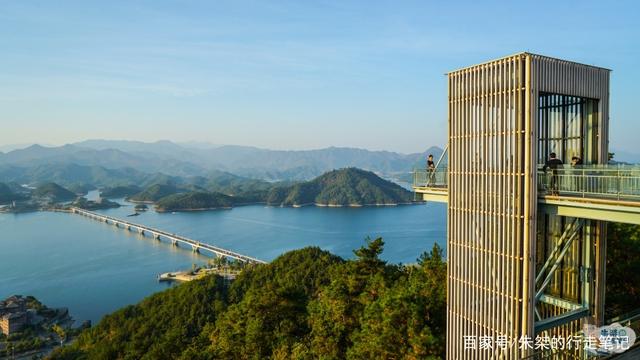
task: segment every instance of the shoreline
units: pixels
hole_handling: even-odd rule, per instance
[[[197,208],[183,209],[154,209],[157,213],[178,212],[192,212],[216,210],[231,210],[235,207],[258,205],[266,205],[267,207],[280,208],[299,208],[311,206],[329,208],[352,208],[375,207],[392,207],[412,205],[418,205],[426,203],[425,201],[414,201],[412,202],[386,203],[353,204],[337,204],[315,203],[284,205],[269,204],[264,202],[248,203],[238,204],[234,206],[228,207]]]
[[[426,201],[413,201],[411,202],[387,203],[351,204],[339,204],[317,203],[312,203],[285,205],[269,204],[265,202],[246,203],[238,204],[228,207],[193,208],[183,209],[158,209],[154,206],[153,210],[159,213],[184,212],[196,212],[220,210],[232,210],[236,207],[259,205],[276,208],[300,208],[312,206],[326,208],[353,208],[376,207],[391,207],[426,204]],[[0,211],[0,214],[11,214],[35,212],[69,212],[69,210],[57,208],[38,208],[34,209],[25,209],[18,211]],[[90,211],[109,209],[107,208],[101,208],[97,209],[86,209]],[[142,204],[143,202],[135,202],[128,200],[124,200],[136,204]],[[154,205],[154,202],[144,202],[147,205]],[[120,207],[126,206],[128,205],[122,203]]]

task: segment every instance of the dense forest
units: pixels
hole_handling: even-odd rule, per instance
[[[101,189],[100,193],[101,197],[106,198],[123,198],[127,197],[132,196],[142,191],[142,189],[136,185],[121,185],[117,186],[111,186]]]
[[[157,212],[176,211],[188,211],[224,208],[230,208],[234,202],[234,198],[225,194],[205,192],[191,192],[187,193],[180,193],[167,196],[161,199],[154,205]]]
[[[172,184],[155,184],[148,187],[142,191],[128,198],[128,200],[135,202],[155,202],[163,198],[178,193],[186,191]]]
[[[185,179],[158,174],[145,180],[155,182],[145,187],[131,184],[123,185],[105,186],[99,191],[103,199],[125,197],[132,202],[145,203],[155,203],[157,211],[182,211],[211,209],[258,203],[274,206],[302,206],[306,205],[333,206],[394,205],[413,202],[413,194],[395,183],[383,179],[371,172],[355,168],[346,168],[331,171],[312,180],[295,183],[285,182],[271,183],[264,181],[245,178],[219,171],[210,172],[210,177],[193,177]],[[55,202],[74,200],[78,194],[82,194],[92,189],[92,185],[72,184],[66,188],[54,182],[48,182],[39,186],[29,194],[21,197],[14,193],[9,186],[0,186],[0,202],[8,203],[14,198],[19,200],[40,199]],[[79,203],[78,206],[93,209],[112,207],[106,199],[102,204]],[[75,190],[70,192],[69,187]]]
[[[7,184],[1,183],[0,184],[0,204],[4,204],[9,203],[15,200],[20,200],[24,198],[19,194],[15,193]]]
[[[412,193],[396,184],[381,178],[371,172],[355,168],[346,168],[328,172],[310,181],[298,183],[290,186],[282,187],[276,187],[270,191],[266,200],[269,205],[296,206],[313,204],[320,205],[340,206],[367,205],[378,205],[408,203],[414,199]]]
[[[606,293],[605,304],[606,318],[610,318],[623,315],[632,311],[637,310],[640,306],[640,225],[634,225],[614,223],[609,223],[607,229],[607,244]]]
[[[83,332],[73,344],[57,349],[52,359],[275,359],[355,359],[388,358],[440,359],[444,356],[446,269],[441,248],[436,245],[430,253],[423,253],[415,265],[391,265],[380,259],[384,244],[383,239],[374,239],[355,252],[355,259],[346,260],[316,248],[307,248],[286,253],[269,264],[248,268],[234,281],[230,283],[214,275],[155,294],[136,305],[128,306],[106,317],[96,326]]]
[[[354,168],[346,168],[331,171],[310,181],[299,182],[294,184],[282,183],[271,184],[263,181],[247,179],[224,173],[220,173],[211,178],[192,178],[190,184],[176,185],[172,183],[152,185],[129,197],[130,201],[155,203],[157,211],[182,211],[220,208],[253,203],[264,203],[274,206],[299,206],[308,205],[331,206],[393,205],[413,202],[413,194],[395,183],[387,181],[368,171]],[[116,193],[122,194],[130,187],[120,187],[105,189],[106,197]]]
[[[51,183],[46,183],[39,186],[32,192],[32,196],[39,198],[47,198],[55,202],[74,200],[78,196],[69,190],[55,183],[49,182]]]

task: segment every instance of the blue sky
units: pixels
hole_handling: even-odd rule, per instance
[[[611,68],[611,147],[639,153],[640,122],[633,107],[638,101],[640,37],[640,5],[634,1],[508,1],[502,2],[344,1],[0,1],[0,144],[31,143],[61,144],[91,138],[191,141],[249,145],[279,149],[305,149],[329,146],[347,146],[415,153],[446,141],[446,84],[444,72],[523,50]]]

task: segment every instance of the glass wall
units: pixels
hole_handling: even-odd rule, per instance
[[[541,93],[539,97],[539,123],[538,132],[539,136],[538,151],[538,164],[544,164],[552,152],[556,153],[557,157],[565,163],[570,163],[573,156],[581,158],[584,164],[591,164],[598,163],[597,135],[598,121],[597,117],[598,109],[598,100],[550,93]]]

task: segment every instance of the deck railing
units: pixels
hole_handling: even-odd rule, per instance
[[[413,184],[414,187],[447,188],[448,182],[448,167],[440,167],[433,170],[419,169],[414,169]]]
[[[572,167],[566,164],[562,169],[542,171],[543,165],[538,165],[538,171],[537,178],[539,195],[558,194],[564,196],[571,196],[587,198],[596,198],[635,201],[640,201],[640,165],[589,165]],[[414,169],[413,180],[413,188],[431,188],[438,189],[447,188],[448,182],[448,170],[446,166],[431,171],[423,169]]]
[[[557,194],[565,196],[572,196],[621,200],[640,200],[640,166],[624,165],[590,165],[573,167],[566,165],[561,169],[543,171],[540,164],[538,172],[538,189],[541,194]]]

